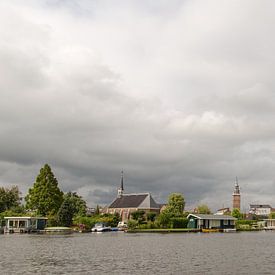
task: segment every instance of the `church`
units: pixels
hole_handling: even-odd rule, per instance
[[[134,211],[142,210],[146,213],[150,212],[154,212],[158,214],[160,211],[160,205],[155,202],[150,193],[134,193],[128,194],[124,193],[124,187],[123,170],[121,173],[121,179],[120,186],[118,190],[117,196],[113,201],[106,209],[106,213],[115,214],[115,213],[119,213],[120,217],[121,217],[122,221],[126,221],[130,219],[131,213],[136,212]]]

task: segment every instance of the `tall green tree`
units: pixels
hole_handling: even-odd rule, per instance
[[[63,198],[63,202],[58,211],[57,216],[57,221],[59,225],[66,226],[71,226],[73,222],[73,218],[77,216],[84,216],[86,213],[86,203],[82,198],[81,196],[74,192],[69,192],[65,194]]]
[[[72,205],[71,201],[67,198],[65,198],[63,202],[58,211],[57,215],[57,219],[58,225],[63,226],[65,226],[70,227],[72,224],[74,213],[73,205]]]
[[[4,211],[9,210],[12,208],[18,207],[20,204],[20,194],[19,190],[17,186],[12,186],[9,190],[9,188],[0,187],[0,213]]]
[[[211,214],[211,211],[209,207],[205,204],[200,204],[202,205],[198,205],[197,209],[199,214]]]
[[[28,193],[25,199],[26,203],[26,208],[29,209],[36,210],[38,214],[45,216],[50,214],[52,215],[57,213],[63,201],[63,193],[58,186],[58,182],[53,173],[49,165],[45,164],[43,168],[40,169],[40,172],[36,179],[36,181],[33,186],[33,187],[29,189]]]
[[[163,211],[165,211],[172,214],[172,216],[180,216],[184,213],[183,212],[185,205],[185,201],[183,195],[180,193],[173,193],[169,195],[168,200],[168,204],[165,210]]]
[[[87,208],[85,200],[75,192],[68,192],[68,193],[64,195],[64,200],[68,200],[70,203],[73,211],[73,215],[76,216],[82,216],[86,215],[86,208]]]

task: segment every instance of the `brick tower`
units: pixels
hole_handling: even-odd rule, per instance
[[[240,210],[240,195],[241,197],[240,192],[240,188],[238,183],[238,179],[236,176],[234,191],[232,197],[233,195],[233,209],[235,208]]]

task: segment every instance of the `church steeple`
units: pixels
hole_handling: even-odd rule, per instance
[[[234,194],[240,194],[240,188],[238,183],[238,179],[236,176],[235,183]]]
[[[236,208],[240,210],[240,202],[241,204],[240,198],[241,200],[240,195],[241,197],[240,192],[240,188],[238,182],[238,178],[236,177],[234,189],[233,193],[232,197],[233,195],[233,209]]]
[[[123,179],[124,175],[123,170],[121,172],[121,177],[120,188],[118,190],[118,197],[122,197],[124,190],[124,177]]]

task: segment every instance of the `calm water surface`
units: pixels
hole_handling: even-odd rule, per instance
[[[217,233],[205,234],[201,233],[151,234],[128,234],[120,232],[98,234],[75,234],[67,236],[31,235],[26,234],[22,235],[0,235],[0,274],[121,274],[275,274],[275,232]]]

